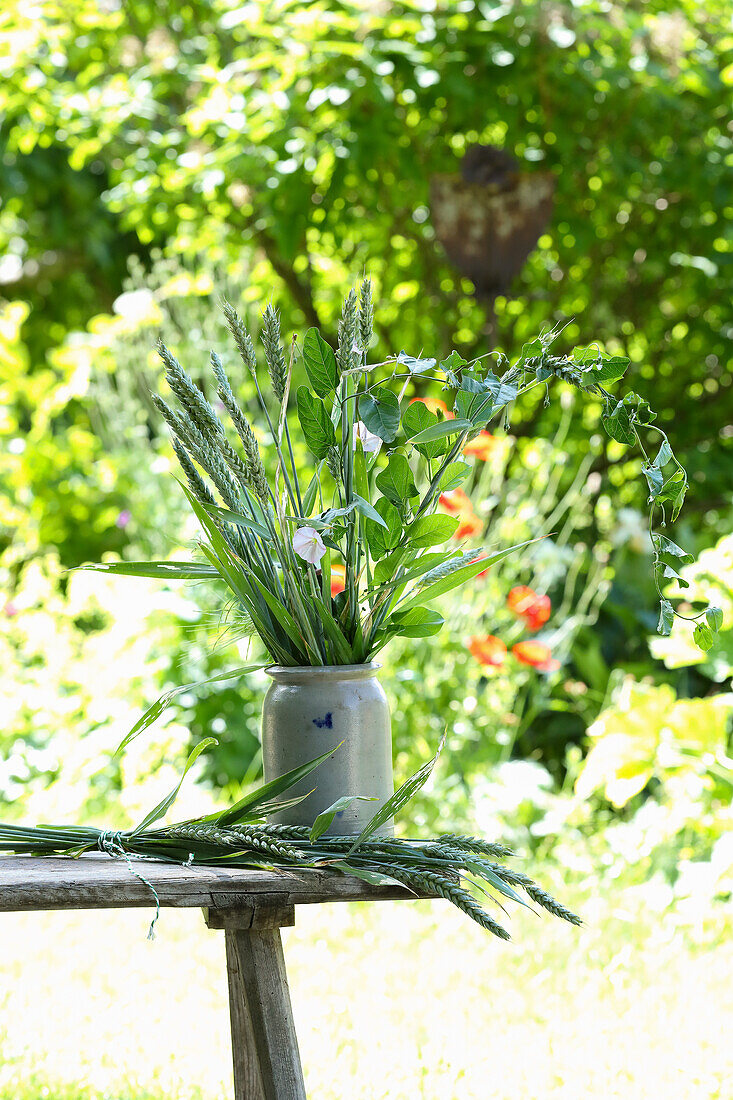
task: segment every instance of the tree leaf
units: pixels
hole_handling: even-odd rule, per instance
[[[399,402],[395,394],[386,389],[381,389],[377,398],[370,394],[360,396],[358,401],[359,415],[368,430],[385,442],[390,443],[395,439],[399,428],[400,416]]]
[[[324,403],[317,397],[313,396],[307,387],[302,386],[297,389],[297,411],[306,444],[317,459],[324,459],[327,455],[330,448],[336,444],[335,432],[332,421]]]
[[[303,343],[303,360],[309,380],[315,392],[319,397],[324,398],[335,392],[339,380],[337,364],[333,350],[316,328],[310,328],[306,334]]]

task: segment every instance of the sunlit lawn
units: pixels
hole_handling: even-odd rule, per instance
[[[559,1098],[723,1100],[733,1078],[731,948],[722,909],[661,911],[653,887],[620,890],[610,882],[598,884],[600,899],[563,895],[581,908],[588,923],[580,932],[555,920],[514,913],[511,923],[515,943],[506,946],[490,938],[442,903],[390,903],[299,908],[296,928],[283,932],[308,1093],[316,1100],[413,1100],[417,1098],[528,1100]],[[140,911],[0,916],[0,1100],[221,1100],[232,1095],[228,1020],[222,934],[206,931],[199,912],[163,911],[155,943],[146,942],[147,913]]]

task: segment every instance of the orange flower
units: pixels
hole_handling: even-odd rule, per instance
[[[422,403],[431,412],[435,414],[442,413],[444,419],[455,419],[455,414],[451,411],[449,411],[446,404],[443,400],[434,398],[428,398],[416,397],[410,400],[410,404],[416,403]]]
[[[470,653],[483,665],[499,667],[503,664],[507,651],[505,644],[498,637],[491,635],[484,636],[471,636],[468,648]]]
[[[458,488],[439,495],[439,503],[445,511],[451,514],[460,514],[464,512],[472,512],[472,505],[470,499],[462,489]]]
[[[536,641],[526,641],[515,644],[512,648],[513,654],[521,663],[535,668],[539,671],[552,672],[560,668],[560,662],[554,658],[548,646]]]
[[[538,630],[549,620],[551,612],[551,603],[550,598],[546,595],[539,595],[531,606],[524,614],[524,618],[528,629],[533,632]]]
[[[495,436],[483,429],[475,438],[467,443],[463,449],[463,455],[470,457],[475,457],[482,461],[486,461],[490,459],[500,445]]]
[[[527,626],[531,631],[539,630],[549,619],[551,611],[551,601],[547,595],[540,595],[528,586],[516,586],[508,593],[507,604],[510,610],[524,619]]]
[[[484,522],[472,511],[467,511],[460,514],[458,527],[452,537],[456,540],[460,540],[483,532]]]
[[[331,569],[331,595],[334,597],[345,590],[345,569],[343,565],[337,564],[332,564]]]

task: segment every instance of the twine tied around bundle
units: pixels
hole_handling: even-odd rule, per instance
[[[112,830],[102,830],[97,841],[97,847],[99,851],[113,858],[123,858],[132,874],[136,876],[151,892],[155,901],[156,912],[148,931],[147,939],[151,941],[155,939],[155,927],[160,915],[160,901],[158,893],[152,883],[139,871],[135,867],[132,862],[133,858],[144,858],[128,852],[123,845],[124,833]]]

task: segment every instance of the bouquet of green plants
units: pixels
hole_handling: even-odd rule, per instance
[[[48,826],[34,827],[0,824],[0,850],[19,854],[80,856],[91,851],[126,860],[132,873],[145,882],[159,911],[157,892],[145,877],[143,859],[155,859],[169,862],[283,870],[303,876],[314,870],[351,874],[373,885],[400,885],[424,895],[444,898],[489,932],[507,941],[510,934],[476,899],[471,890],[480,890],[489,901],[502,907],[506,899],[526,906],[530,902],[575,926],[582,921],[526,875],[497,861],[514,854],[505,846],[450,832],[426,841],[375,836],[376,831],[408,802],[428,778],[438,754],[415,774],[381,807],[357,837],[325,835],[337,815],[355,796],[343,797],[319,814],[311,827],[266,824],[267,815],[304,799],[281,797],[334,753],[340,746],[248,793],[233,806],[203,817],[167,826],[155,826],[173,805],[187,771],[214,739],[208,738],[199,743],[190,755],[177,786],[133,829],[122,832],[87,826]],[[152,939],[157,912],[148,935]]]
[[[261,339],[272,395],[265,397],[254,342],[232,305],[224,303],[224,314],[245,368],[253,380],[275,459],[268,472],[260,454],[260,443],[217,353],[210,353],[218,398],[230,421],[229,429],[166,346],[158,345],[175,405],[153,398],[169,427],[185,480],[184,490],[203,530],[201,560],[102,564],[88,567],[149,578],[220,579],[229,590],[243,627],[257,633],[272,661],[288,666],[355,664],[367,662],[394,637],[427,638],[438,631],[444,621],[433,602],[522,546],[461,548],[459,540],[469,535],[459,516],[440,513],[439,499],[458,490],[471,470],[463,452],[486,436],[488,423],[500,417],[507,426],[512,405],[527,392],[558,379],[601,401],[601,421],[613,440],[640,447],[648,489],[655,578],[660,596],[659,632],[668,635],[676,612],[661,588],[690,556],[654,528],[655,516],[677,518],[689,481],[647,402],[633,392],[618,399],[607,390],[622,378],[630,361],[589,346],[556,356],[549,350],[561,332],[557,327],[527,344],[513,365],[497,352],[467,362],[455,350],[444,360],[401,353],[375,363],[368,362],[373,336],[372,284],[367,280],[344,301],[335,351],[315,327],[284,348],[277,313],[270,305],[264,310]],[[696,642],[708,647],[720,621],[719,610],[707,607],[694,616]],[[406,400],[415,381],[435,381],[446,400]],[[297,359],[302,359],[309,385],[300,385],[291,401],[291,383]],[[305,467],[295,459],[303,440],[311,457]]]

